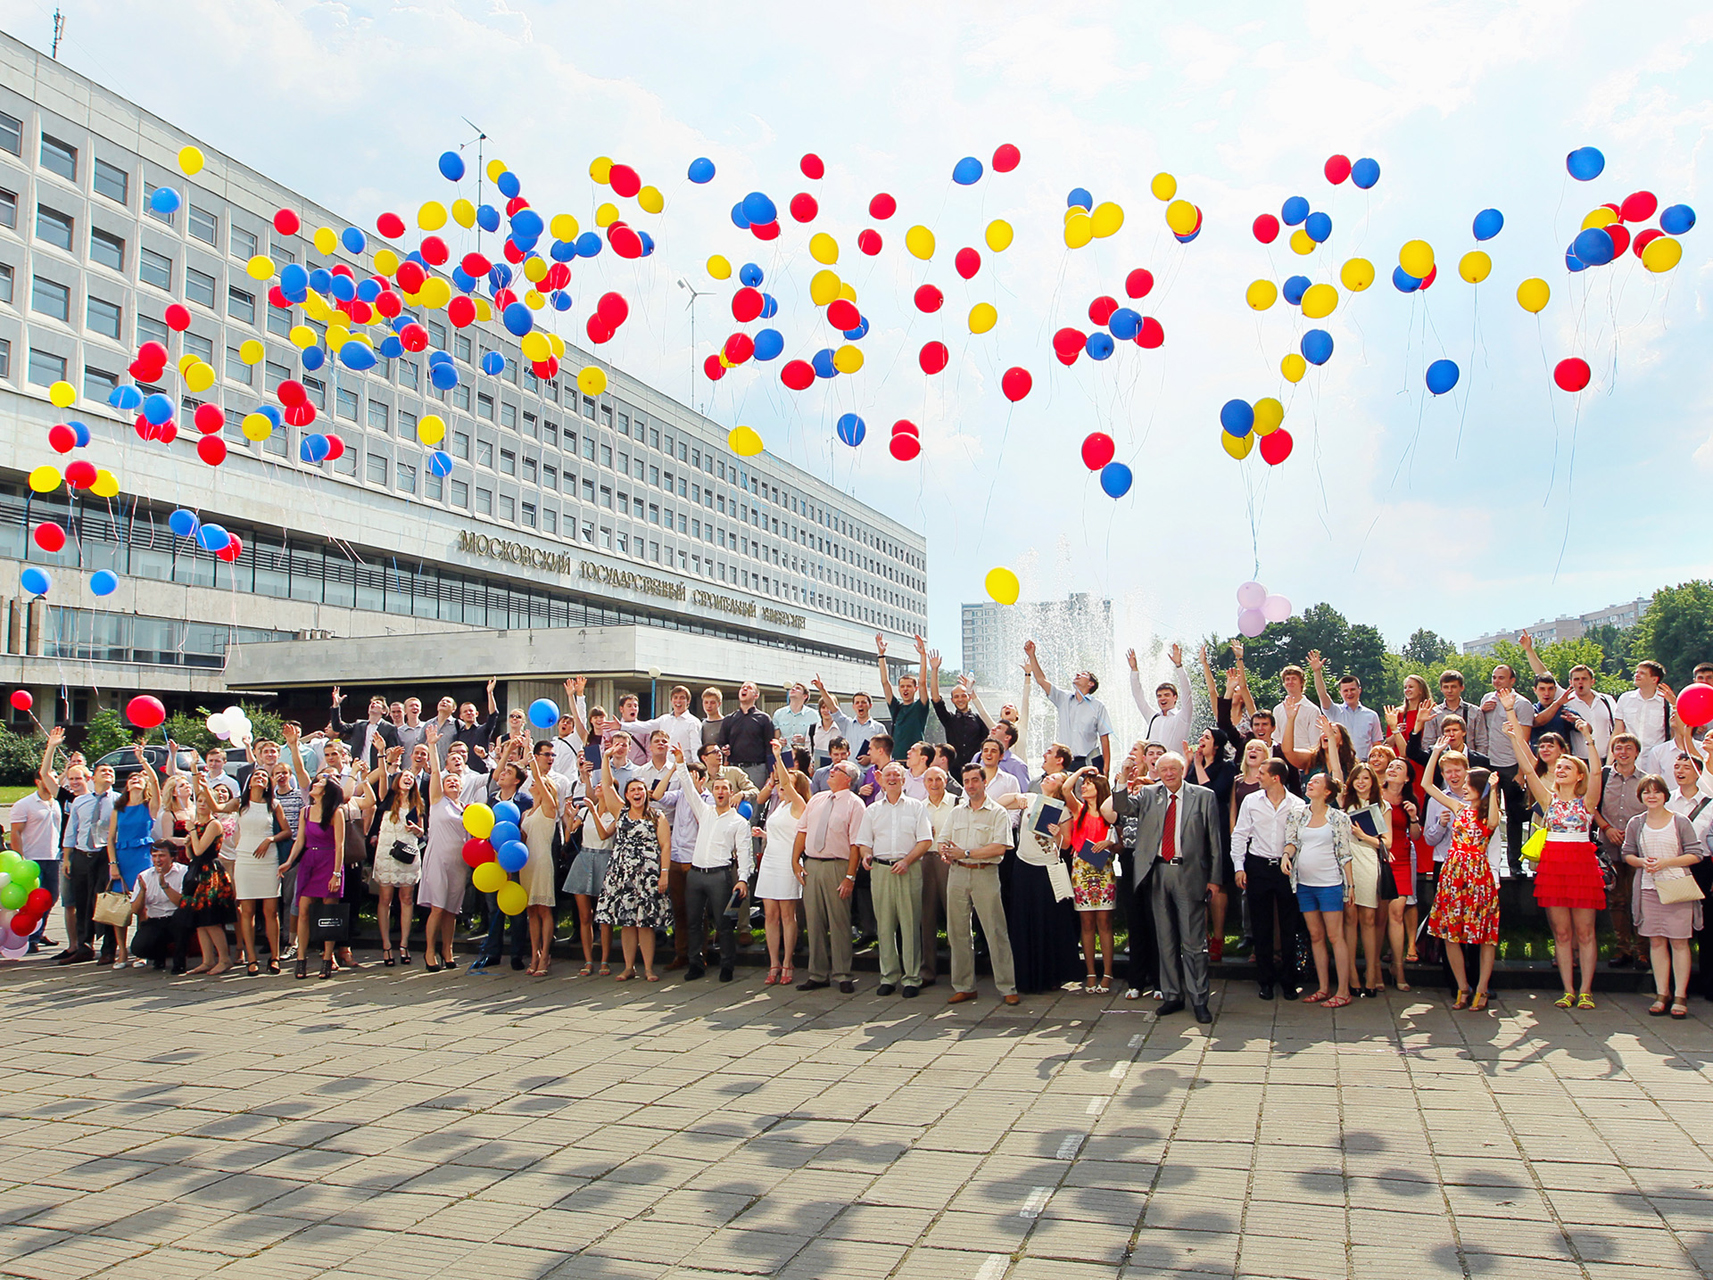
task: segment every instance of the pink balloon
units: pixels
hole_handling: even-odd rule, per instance
[[[1261,614],[1266,621],[1272,623],[1280,623],[1289,619],[1292,614],[1292,607],[1289,599],[1281,595],[1274,594],[1266,596],[1261,608]]]
[[[1238,588],[1236,595],[1237,601],[1241,609],[1250,610],[1259,610],[1267,596],[1266,588],[1260,583],[1250,580]]]
[[[1244,636],[1252,638],[1259,635],[1264,631],[1266,624],[1264,617],[1258,609],[1245,608],[1238,614],[1238,628]]]

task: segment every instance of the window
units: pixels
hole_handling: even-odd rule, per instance
[[[493,515],[493,494],[491,490],[478,486],[476,492],[475,510],[478,514]]]
[[[500,406],[500,425],[515,430],[517,425],[517,410],[516,406],[502,402]]]
[[[74,226],[73,216],[39,205],[36,229],[37,238],[47,243],[68,251],[72,249]]]
[[[357,456],[355,451],[348,447],[334,462],[334,469],[337,473],[354,477],[357,469]]]
[[[229,238],[232,257],[247,261],[257,255],[259,246],[258,238],[254,233],[234,226],[230,228]]]
[[[245,363],[238,347],[228,346],[226,350],[226,378],[248,385],[253,384],[253,366]]]
[[[40,161],[42,167],[71,181],[76,182],[78,153],[77,148],[43,133],[41,140]]]
[[[125,241],[118,236],[92,228],[90,235],[90,257],[92,261],[111,268],[116,271],[123,271]]]
[[[251,325],[255,324],[255,295],[229,286],[228,295],[228,314],[233,318]]]
[[[212,363],[213,351],[213,340],[191,332],[185,331],[182,339],[185,351],[196,356],[205,363]]]
[[[141,248],[139,258],[139,277],[142,281],[167,291],[171,291],[173,262],[171,258],[147,248]]]
[[[456,408],[468,413],[471,405],[471,392],[468,384],[461,384],[452,390],[452,402]]]
[[[86,316],[86,327],[92,331],[116,340],[120,337],[122,316],[121,307],[117,304],[90,296],[87,301]]]
[[[472,359],[472,344],[469,336],[461,334],[455,337],[454,346],[454,354],[457,359],[469,364]]]
[[[551,489],[557,489],[559,481],[557,468],[551,465],[543,465],[541,471],[541,482],[544,487]]]
[[[152,195],[157,188],[157,184],[145,182],[145,196],[143,204],[144,212],[149,216],[170,226],[175,225],[176,219],[176,212],[162,212],[155,209],[152,203]]]
[[[84,385],[83,394],[87,399],[103,404],[107,403],[109,397],[118,384],[118,378],[116,374],[86,366],[84,373]]]
[[[273,393],[283,381],[290,377],[291,373],[288,367],[273,361],[268,361],[265,366],[265,385],[268,392]]]
[[[369,482],[385,486],[388,479],[388,460],[384,455],[370,453],[366,455],[365,470],[366,477]]]
[[[22,122],[6,113],[0,112],[0,148],[16,156],[22,156]]]
[[[520,509],[521,523],[526,526],[533,528],[537,526],[537,509],[535,503],[523,502]]]
[[[32,348],[29,353],[28,379],[30,383],[43,386],[50,386],[56,382],[65,380],[67,369],[67,361],[65,357]]]
[[[594,400],[590,397],[584,395],[583,400],[583,416],[591,422],[595,421],[596,415],[596,408]]]
[[[215,279],[212,275],[187,266],[185,274],[185,295],[187,300],[198,303],[210,309],[214,308],[215,288]]]
[[[14,300],[14,272],[12,266],[5,264],[0,264],[0,303],[11,304]]]
[[[451,452],[457,457],[467,461],[470,457],[470,437],[465,431],[453,431],[452,436]]]
[[[523,478],[530,483],[536,483],[538,476],[538,465],[535,458],[525,457],[523,461]]]
[[[139,315],[135,318],[138,342],[154,341],[165,347],[170,339],[170,331],[161,319]]]
[[[281,337],[289,337],[292,326],[292,317],[289,309],[277,307],[271,305],[267,308],[266,321],[266,328],[269,333]]]
[[[321,380],[305,376],[300,379],[311,403],[315,404],[318,409],[325,410],[326,406],[325,391],[325,385]]]
[[[617,430],[619,435],[628,437],[630,433],[630,421],[628,415],[622,412],[618,415]],[[611,426],[611,409],[604,407],[604,411],[608,417],[608,422]]]
[[[31,306],[33,310],[61,321],[69,321],[70,287],[38,276],[33,278],[32,301]]]
[[[191,236],[212,246],[217,243],[218,231],[218,217],[214,214],[191,204],[189,208],[187,227]]]
[[[612,448],[604,443],[601,447],[601,466],[611,469],[613,464]]]
[[[491,396],[484,394],[478,394],[476,398],[477,406],[477,416],[489,421],[493,421],[495,416],[494,401]]]
[[[450,502],[453,506],[467,509],[469,505],[469,491],[467,482],[455,479],[450,482]]]
[[[382,402],[369,400],[367,410],[367,424],[370,429],[386,433],[389,429],[389,406]]]
[[[0,339],[0,379],[10,379],[10,365],[11,345],[9,339]]]
[[[527,412],[523,416],[523,422],[524,422],[523,433],[531,437],[536,437],[538,433],[537,426],[537,419],[536,415]]]
[[[586,460],[594,461],[596,456],[596,444],[593,438],[585,436],[583,440],[582,455]]]
[[[628,475],[630,468],[630,459],[627,453],[621,451],[618,455],[618,463],[617,470],[622,474]]]
[[[494,465],[494,446],[490,441],[478,440],[477,445],[476,461],[478,465],[492,469]]]
[[[412,440],[417,439],[417,414],[401,409],[398,412],[399,434],[401,439]]]
[[[416,493],[417,475],[416,466],[401,463],[396,466],[397,487],[403,492],[412,494]]]
[[[359,420],[359,397],[355,391],[344,389],[339,389],[336,394],[336,416],[355,422]]]
[[[8,229],[15,229],[17,225],[17,199],[16,194],[8,190],[0,190],[0,225]]]
[[[419,367],[415,361],[396,361],[398,369],[400,385],[414,390],[419,388]]]
[[[613,509],[613,493],[611,488],[606,486],[601,486],[600,491],[600,502],[602,506],[610,510]]]
[[[122,168],[97,158],[94,167],[93,187],[95,192],[123,205],[128,205],[128,172]]]
[[[550,507],[542,511],[541,515],[542,529],[548,533],[557,533],[557,512]]]
[[[588,479],[584,479],[582,485],[583,501],[587,502],[592,504],[595,500],[595,490],[593,481]]]

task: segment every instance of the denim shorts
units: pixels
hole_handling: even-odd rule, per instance
[[[1298,885],[1297,896],[1299,908],[1302,912],[1314,912],[1337,913],[1343,910],[1345,889],[1343,883],[1330,886],[1318,886]]]

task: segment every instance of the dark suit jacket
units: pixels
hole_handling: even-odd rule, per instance
[[[1176,855],[1192,880],[1198,880],[1205,886],[1220,855],[1218,803],[1212,790],[1186,782],[1179,790],[1180,811]],[[1135,816],[1138,820],[1136,845],[1131,862],[1131,884],[1139,883],[1159,857],[1169,796],[1164,784],[1154,783],[1145,786],[1135,793],[1116,791],[1112,798],[1115,813],[1121,818]]]
[[[356,759],[362,750],[367,734],[368,722],[367,718],[357,722],[344,722],[337,707],[332,710],[331,726]],[[383,717],[376,729],[382,744],[382,749],[398,746],[397,728]],[[367,768],[373,768],[375,760],[358,761]]]

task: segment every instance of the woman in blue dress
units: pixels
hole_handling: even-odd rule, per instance
[[[109,823],[108,842],[110,862],[116,864],[127,897],[133,892],[139,875],[150,866],[155,822],[160,808],[160,792],[156,775],[147,760],[141,742],[134,747],[140,768],[128,778],[125,788],[115,800]],[[139,967],[147,962],[129,959],[126,939],[127,927],[116,929],[115,969],[131,964]]]

